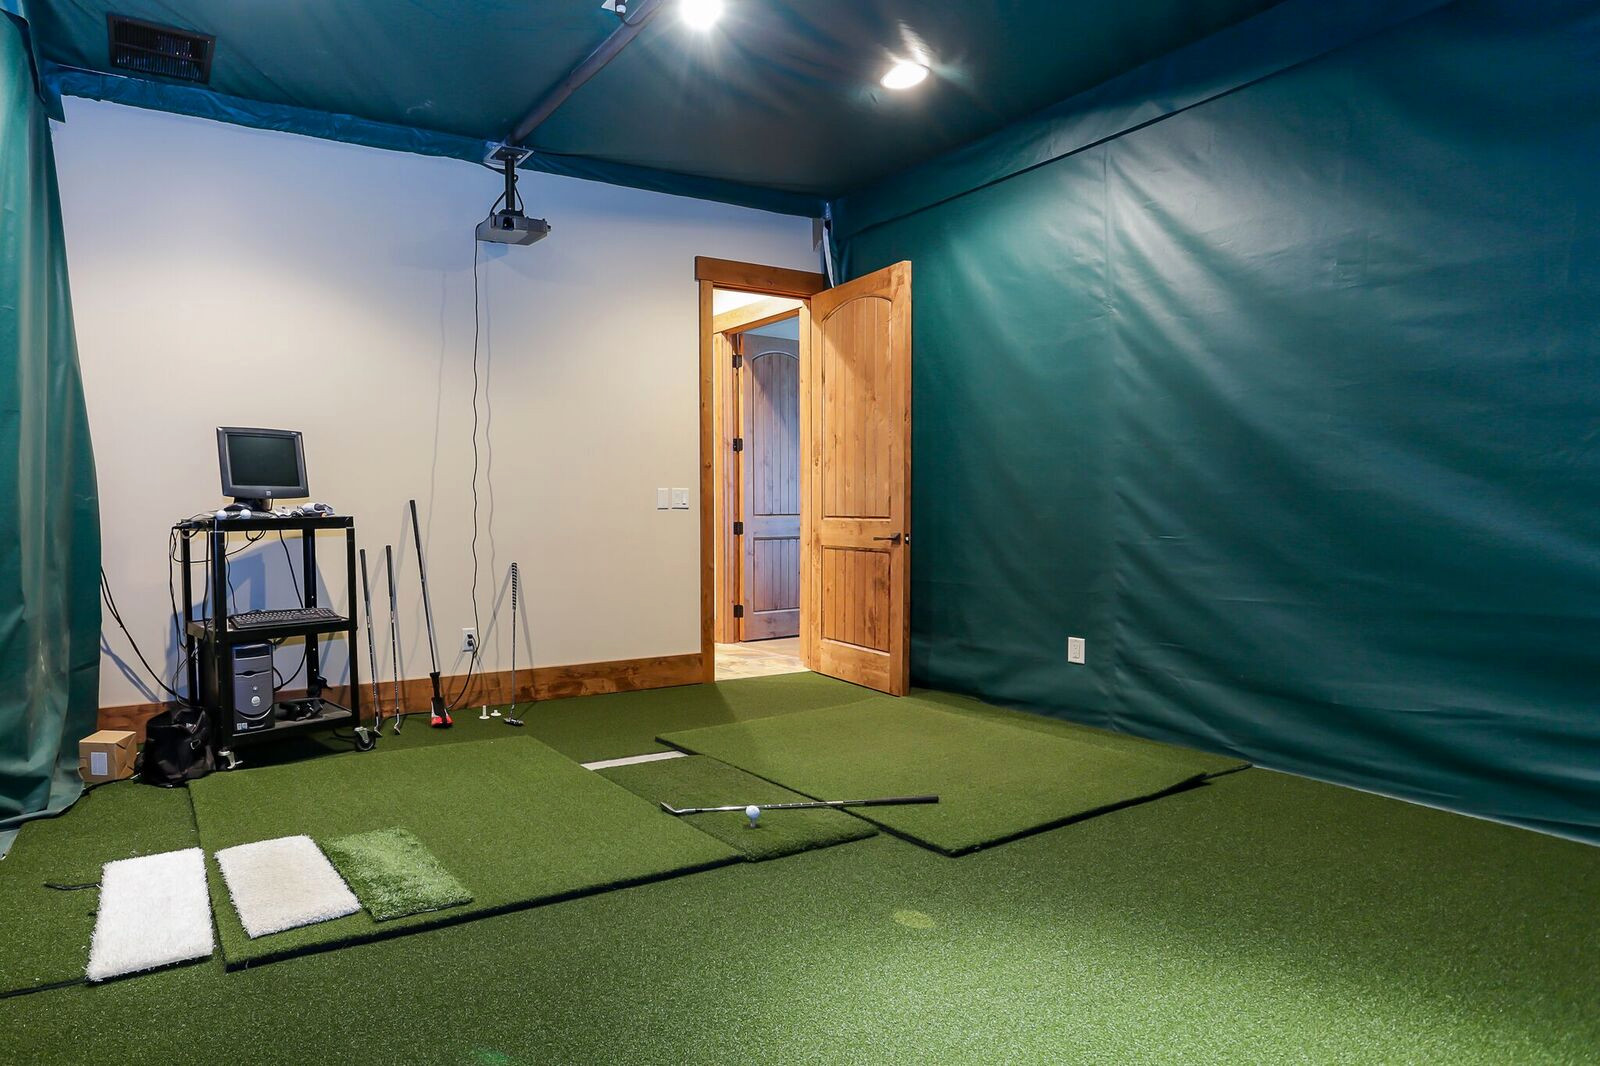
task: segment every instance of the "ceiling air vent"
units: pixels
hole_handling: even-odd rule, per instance
[[[136,72],[204,84],[209,82],[215,36],[157,25],[113,14],[107,14],[111,66]]]

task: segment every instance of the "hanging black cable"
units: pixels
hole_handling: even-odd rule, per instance
[[[191,702],[165,681],[149,663],[124,621],[114,599],[103,565],[100,569],[100,584],[102,600],[111,616],[123,633],[139,661],[156,684],[178,702],[187,704]]]
[[[468,692],[482,652],[483,631],[481,627],[478,590],[479,584],[479,560],[478,547],[480,506],[478,488],[480,460],[479,443],[479,405],[480,379],[479,370],[480,324],[479,242],[473,241],[473,289],[474,331],[472,355],[473,390],[472,395],[472,528],[471,547],[472,569],[471,595],[474,621],[474,632],[477,636],[477,645],[469,660],[469,667],[460,691],[448,705],[451,710],[457,710]]]

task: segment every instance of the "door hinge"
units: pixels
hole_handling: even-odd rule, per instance
[[[735,352],[732,356],[732,365],[735,370],[742,368],[743,362],[742,354]]]
[[[735,521],[733,524],[733,534],[736,536],[743,535],[744,531],[744,523],[741,521]]]
[[[733,618],[742,618],[744,615],[744,605],[740,604],[735,604],[733,607]]]
[[[732,450],[735,452],[742,452],[744,449],[744,442],[742,437],[735,437],[732,441]]]

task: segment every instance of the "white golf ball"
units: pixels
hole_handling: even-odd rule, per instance
[[[754,826],[761,813],[759,806],[752,805],[745,808],[745,815]]]

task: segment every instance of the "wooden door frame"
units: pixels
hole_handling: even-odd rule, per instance
[[[728,612],[727,604],[740,602],[745,560],[732,524],[740,518],[742,487],[739,476],[742,462],[733,458],[732,445],[742,419],[742,399],[738,393],[739,372],[733,367],[734,343],[742,334],[788,317],[797,317],[802,333],[807,328],[806,302],[777,296],[716,315],[713,320],[714,397],[715,484],[715,594],[713,625],[714,640],[718,643],[738,643],[743,640],[742,627]]]
[[[718,526],[724,506],[724,456],[731,452],[731,435],[727,441],[717,440],[717,407],[723,391],[717,386],[717,317],[714,313],[713,293],[717,287],[801,300],[802,323],[800,349],[802,366],[806,357],[810,297],[829,287],[825,274],[704,257],[695,257],[694,265],[699,291],[700,368],[700,505],[701,649],[703,682],[715,681],[715,625],[720,576],[727,573],[726,555],[730,552],[731,520]]]

